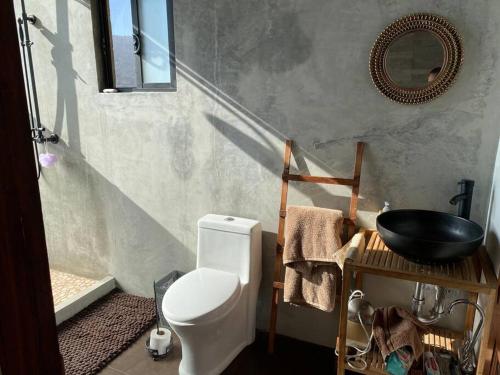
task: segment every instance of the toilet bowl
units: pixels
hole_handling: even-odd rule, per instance
[[[219,374],[225,369],[244,347],[252,343],[255,337],[255,320],[257,295],[261,277],[261,228],[259,223],[254,220],[209,214],[198,221],[198,237],[197,268],[177,280],[166,292],[162,302],[162,311],[171,328],[179,337],[182,348],[182,357],[179,369],[180,375],[206,375]]]

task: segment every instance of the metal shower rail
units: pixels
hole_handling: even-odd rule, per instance
[[[37,178],[40,177],[41,170],[39,162],[39,155],[38,144],[49,142],[58,144],[59,138],[56,134],[51,134],[47,136],[43,133],[47,130],[41,124],[36,85],[33,66],[33,61],[31,47],[33,43],[30,39],[28,24],[35,24],[37,19],[32,15],[28,16],[26,12],[25,1],[21,0],[21,5],[22,15],[17,19],[18,25],[19,37],[21,46],[23,66],[24,70],[25,86],[29,112],[30,113],[29,120],[33,143],[34,151],[37,163]]]

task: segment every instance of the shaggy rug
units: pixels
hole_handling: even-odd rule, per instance
[[[135,296],[115,290],[91,305],[73,317],[61,324],[58,328],[59,345],[64,363],[66,375],[92,375],[97,373],[141,336],[155,321],[155,308],[154,299]]]

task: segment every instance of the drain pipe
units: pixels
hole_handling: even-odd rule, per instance
[[[463,304],[472,306],[476,309],[479,314],[479,321],[477,327],[473,333],[468,332],[458,352],[459,356],[459,361],[461,368],[462,372],[466,374],[473,374],[476,367],[475,348],[477,342],[480,334],[482,330],[485,316],[484,309],[476,303],[470,301],[466,299],[457,299],[451,303],[446,313],[450,315],[455,306],[459,304]]]
[[[425,303],[424,291],[425,285],[425,284],[420,282],[416,282],[414,294],[412,300],[412,311],[415,316],[418,317],[421,315],[422,308]]]
[[[423,306],[425,303],[425,298],[424,293],[426,284],[417,282],[415,287],[415,291],[412,300],[412,313],[416,316],[418,320],[425,324],[433,324],[440,320],[445,313],[445,305],[444,305],[446,293],[446,289],[440,286],[435,286],[435,296],[434,305],[430,311],[430,316],[427,317],[422,314]]]
[[[475,350],[475,346],[478,340],[480,332],[482,331],[485,313],[483,309],[478,304],[465,299],[459,299],[452,301],[446,309],[444,303],[446,293],[446,289],[439,286],[435,286],[436,290],[435,301],[434,305],[430,312],[430,316],[427,317],[422,315],[422,307],[425,302],[424,292],[426,284],[417,282],[412,302],[412,311],[419,321],[426,325],[431,325],[436,323],[445,315],[450,315],[455,306],[462,304],[471,305],[478,311],[480,319],[477,327],[474,332],[467,332],[462,345],[459,349],[459,361],[462,372],[466,374],[472,374],[476,366]]]

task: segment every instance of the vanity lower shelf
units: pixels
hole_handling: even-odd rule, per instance
[[[424,335],[423,340],[424,346],[424,350],[434,353],[454,353],[456,356],[456,348],[459,347],[459,343],[462,339],[462,334],[441,328],[433,327],[428,334]],[[371,352],[370,352],[361,358],[366,361],[368,367],[363,370],[352,368],[345,362],[345,369],[354,372],[362,374],[387,374],[384,369],[385,368],[384,361],[381,354],[376,345],[375,345]],[[423,359],[421,358],[418,368],[423,368]]]

